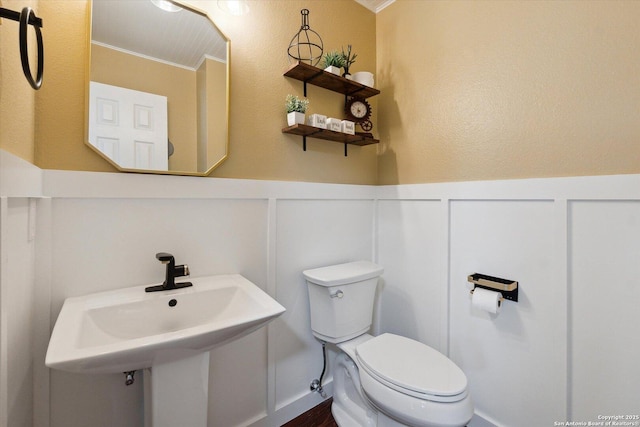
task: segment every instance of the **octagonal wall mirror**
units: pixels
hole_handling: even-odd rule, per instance
[[[230,42],[205,13],[175,1],[159,0],[92,0],[91,13],[90,74],[87,93],[87,144],[121,171],[166,174],[206,176],[227,158],[229,144],[229,64]]]

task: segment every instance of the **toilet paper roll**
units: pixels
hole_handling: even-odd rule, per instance
[[[472,306],[481,310],[486,311],[490,313],[495,314],[499,313],[501,306],[501,301],[502,297],[501,293],[477,287],[473,290],[472,302]]]

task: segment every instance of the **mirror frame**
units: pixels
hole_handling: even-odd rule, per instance
[[[231,78],[231,41],[218,27],[208,13],[192,6],[181,2],[177,0],[167,0],[186,10],[202,16],[207,19],[222,36],[227,41],[226,46],[226,53],[227,57],[226,66],[226,114],[225,121],[227,128],[225,144],[225,155],[203,172],[181,171],[174,171],[170,170],[166,171],[125,168],[120,166],[89,142],[89,109],[90,98],[89,87],[91,79],[92,37],[93,0],[88,0],[87,15],[87,61],[85,71],[85,100],[84,123],[85,129],[84,140],[84,144],[89,147],[96,153],[120,172],[165,175],[192,176],[207,177],[229,157],[230,133],[230,100],[231,96],[230,92]]]

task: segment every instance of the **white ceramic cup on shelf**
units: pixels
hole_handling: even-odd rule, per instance
[[[374,77],[373,73],[365,71],[362,71],[352,74],[351,78],[352,80],[367,86],[372,87],[374,86]]]

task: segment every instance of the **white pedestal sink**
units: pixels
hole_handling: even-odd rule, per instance
[[[153,427],[175,426],[192,427],[206,427],[207,419],[209,350],[246,335],[265,325],[285,311],[284,307],[255,285],[239,274],[191,278],[192,287],[151,293],[145,292],[145,285],[66,299],[52,333],[45,362],[48,367],[76,373],[119,373],[151,368],[145,388],[145,401],[151,401]]]

